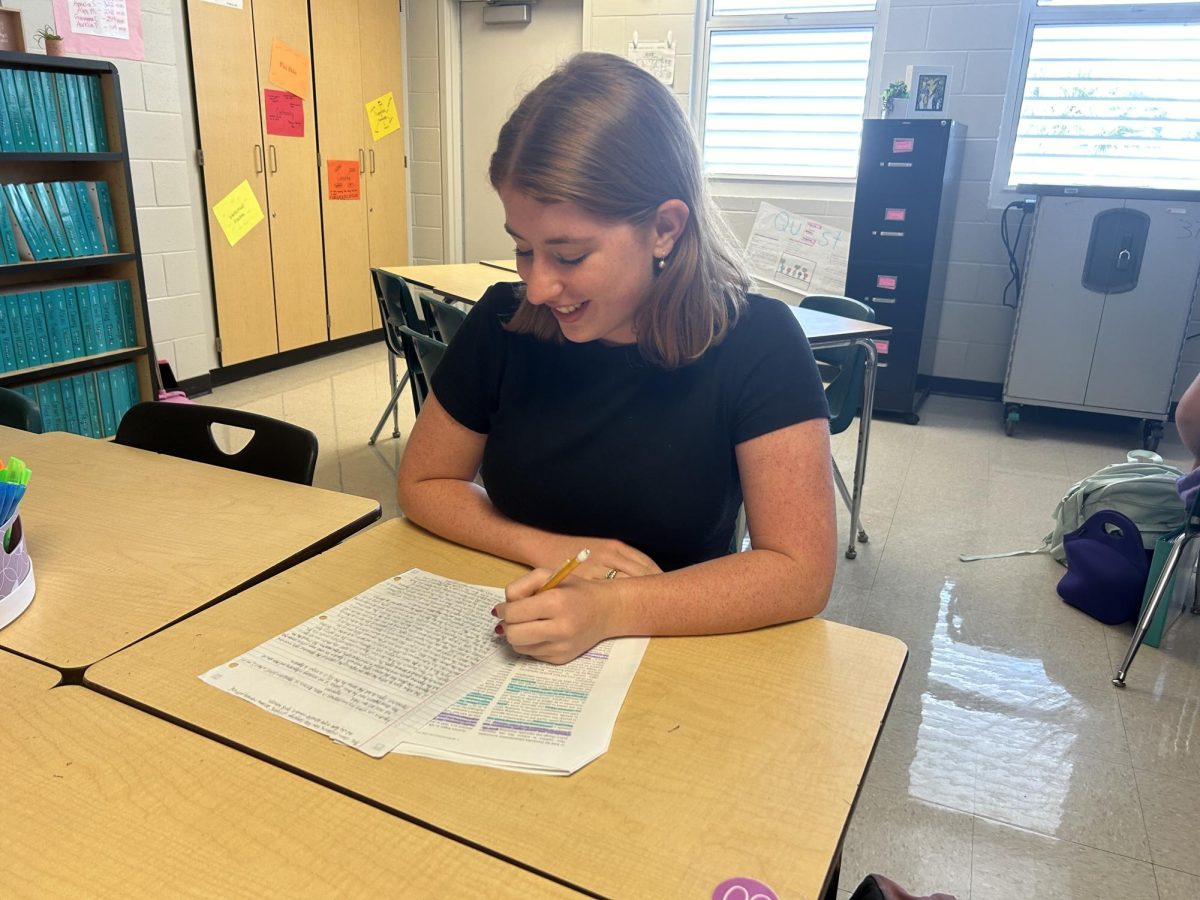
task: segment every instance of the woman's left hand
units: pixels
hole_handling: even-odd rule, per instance
[[[558,665],[573,660],[615,632],[611,621],[618,588],[616,583],[569,577],[559,587],[534,595],[553,573],[547,569],[536,569],[506,587],[506,601],[496,606],[496,613],[503,627],[503,634],[517,653]]]

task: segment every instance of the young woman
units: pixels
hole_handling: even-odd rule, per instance
[[[568,662],[610,636],[707,634],[738,631],[812,616],[825,608],[835,566],[836,530],[825,397],[809,345],[787,305],[747,292],[749,280],[727,245],[705,188],[694,135],[675,97],[650,75],[617,56],[585,52],[571,59],[526,96],[501,131],[488,174],[503,203],[523,287],[497,283],[473,309],[441,362],[399,468],[400,506],[411,520],[451,540],[536,567],[508,587],[496,627],[518,652],[551,662]],[[592,555],[562,586],[533,596],[556,567],[585,547]],[[730,553],[738,510],[744,501],[753,550]]]

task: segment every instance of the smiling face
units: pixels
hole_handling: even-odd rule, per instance
[[[663,234],[655,220],[641,226],[598,218],[569,202],[542,203],[506,185],[498,191],[506,213],[505,227],[516,243],[517,270],[525,284],[527,301],[550,308],[564,336],[573,343],[600,340],[623,344],[636,343],[634,323],[638,310],[646,301],[653,285],[656,258],[666,256],[674,242],[674,234]]]

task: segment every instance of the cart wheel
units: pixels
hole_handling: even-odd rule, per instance
[[[1018,404],[1005,404],[1005,418],[1004,427],[1006,436],[1012,436],[1015,430],[1015,426],[1020,419],[1020,409]]]
[[[1006,436],[1012,436],[1014,432],[1015,428],[1015,423],[1012,419],[1005,420],[1004,428]]]
[[[1144,420],[1142,441],[1143,449],[1153,452],[1157,450],[1163,431],[1163,427],[1161,422],[1150,420]]]
[[[919,424],[920,418],[915,412],[904,415],[903,420],[905,424],[914,426]]]

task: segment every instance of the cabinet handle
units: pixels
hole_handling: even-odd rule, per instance
[[[365,157],[364,152],[360,147],[358,151],[360,164],[360,168],[359,170],[360,174],[364,173],[366,168],[365,163]]]
[[[274,173],[278,171],[276,146],[272,143],[269,147],[271,168],[269,172]]]
[[[261,174],[263,171],[263,167],[262,148],[260,144],[254,144],[255,151],[254,156],[255,174]]]
[[[375,153],[372,147],[369,151],[370,165],[370,174],[374,174],[376,169],[375,162]]]

